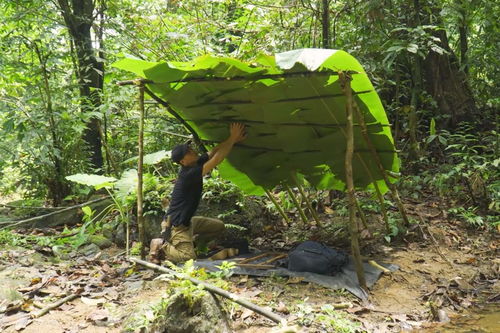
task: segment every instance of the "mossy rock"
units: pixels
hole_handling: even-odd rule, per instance
[[[112,246],[113,243],[107,238],[101,235],[93,235],[89,237],[89,242],[96,245],[101,249],[104,249]]]
[[[213,295],[207,292],[190,306],[184,295],[180,294],[173,296],[165,311],[163,316],[159,316],[152,326],[150,331],[154,332],[185,333],[222,333],[231,332],[225,311],[221,309],[218,302]]]

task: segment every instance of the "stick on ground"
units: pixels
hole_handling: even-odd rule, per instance
[[[129,258],[130,261],[144,266],[151,269],[159,271],[165,273],[171,274],[176,277],[182,279],[186,279],[197,285],[201,285],[207,290],[221,296],[229,299],[257,313],[266,317],[279,324],[286,326],[286,320],[270,311],[250,302],[239,296],[235,294],[231,293],[202,281],[196,279],[155,264],[135,258]]]
[[[63,304],[76,298],[80,295],[76,294],[71,294],[46,307],[39,311],[32,314],[31,315],[32,318],[38,318],[44,315],[50,311],[57,308]]]
[[[95,203],[108,199],[110,197],[105,197],[97,199],[91,201],[58,210],[57,211],[42,215],[22,220],[18,220],[4,221],[0,222],[0,229],[7,228],[17,227],[24,224],[33,223],[40,220],[44,219],[50,216],[56,215],[70,210],[76,209]]]

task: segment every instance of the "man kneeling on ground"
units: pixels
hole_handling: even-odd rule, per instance
[[[224,222],[216,219],[198,216],[193,216],[197,209],[202,195],[203,177],[223,161],[230,152],[235,144],[245,139],[244,124],[234,123],[230,125],[230,134],[228,138],[209,152],[200,156],[187,144],[176,145],[171,153],[172,161],[181,165],[180,171],[170,198],[170,203],[162,229],[168,229],[166,243],[161,239],[152,239],[150,247],[150,261],[158,263],[164,258],[175,263],[183,262],[196,257],[193,242],[193,238],[201,242],[207,242],[219,235],[225,230]]]

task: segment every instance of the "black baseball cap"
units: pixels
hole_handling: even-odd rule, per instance
[[[183,143],[185,144],[180,144],[174,147],[171,151],[171,160],[176,163],[180,163],[180,162],[189,150],[190,148],[189,143]]]

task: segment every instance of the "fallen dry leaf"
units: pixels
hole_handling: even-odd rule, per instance
[[[10,316],[6,316],[0,319],[0,329],[4,329],[8,327],[14,326],[15,331],[16,330],[22,330],[32,322],[32,318],[31,318],[30,314],[26,313],[22,312],[24,313],[18,313]]]
[[[261,290],[254,288],[250,290],[243,290],[241,294],[242,294],[242,296],[251,298],[254,297],[255,297],[262,293],[262,290]]]
[[[248,309],[244,309],[240,317],[244,320],[245,319],[253,315],[254,312],[252,310]]]
[[[106,301],[106,299],[104,298],[97,298],[95,299],[89,298],[82,296],[80,299],[84,304],[92,306],[96,306],[104,304]]]
[[[96,324],[99,322],[107,321],[107,320],[109,316],[109,312],[105,309],[101,309],[93,312],[86,317],[87,320],[95,324]]]
[[[283,302],[279,302],[278,306],[276,307],[276,311],[286,314],[290,313],[289,312],[288,308],[286,306]]]
[[[292,277],[287,280],[286,284],[296,284],[301,283],[304,279],[304,277]]]
[[[30,282],[30,286],[32,286],[36,284],[37,284],[42,281],[42,278],[40,277],[37,277],[33,278]]]

